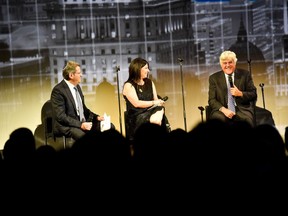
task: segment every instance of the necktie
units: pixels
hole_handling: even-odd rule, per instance
[[[76,92],[76,98],[78,106],[77,109],[80,119],[81,122],[84,122],[85,120],[84,114],[82,100],[81,102],[80,95],[77,88],[75,86],[74,88]]]
[[[231,93],[230,91],[230,87],[233,87],[233,83],[232,76],[231,73],[229,76],[228,74],[228,79],[229,83],[228,81],[227,86],[228,102],[228,109],[229,109],[235,113],[235,103],[234,98]]]

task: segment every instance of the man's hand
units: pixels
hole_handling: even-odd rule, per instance
[[[235,115],[237,114],[232,111],[224,107],[222,107],[221,110],[222,113],[228,118],[232,119],[234,115]]]
[[[81,125],[81,129],[84,130],[91,130],[93,124],[91,123],[93,122],[83,122]]]
[[[100,121],[104,121],[104,116],[97,116],[97,120]]]
[[[234,87],[230,88],[231,95],[237,97],[242,97],[243,95],[242,91],[240,91],[234,84]]]

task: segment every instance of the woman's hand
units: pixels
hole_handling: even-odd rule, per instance
[[[165,103],[166,102],[161,99],[158,99],[154,101],[154,104],[158,106],[163,106]]]

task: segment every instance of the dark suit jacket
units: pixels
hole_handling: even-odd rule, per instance
[[[257,98],[257,90],[252,79],[250,72],[246,70],[242,69],[236,69],[234,73],[234,83],[237,88],[243,92],[243,97],[235,97],[235,101],[240,111],[241,112],[248,115],[253,118],[254,110],[254,104]],[[227,108],[228,99],[227,96],[227,87],[225,75],[223,71],[221,70],[209,76],[209,91],[208,95],[209,95],[208,103],[211,108],[211,116],[216,111],[217,111],[223,106]]]
[[[51,99],[54,119],[54,133],[59,134],[63,134],[68,135],[71,127],[81,128],[81,122],[77,114],[76,105],[70,89],[63,79],[62,81],[55,86],[52,91],[51,95]],[[78,90],[83,104],[84,114],[86,121],[94,121],[98,115],[89,110],[86,106],[84,100],[84,96],[82,91],[79,85],[77,85]]]

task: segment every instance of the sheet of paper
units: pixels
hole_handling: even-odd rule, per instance
[[[110,116],[108,116],[105,112],[104,114],[104,119],[105,120],[101,121],[100,126],[101,132],[108,130],[111,128],[111,120]]]

